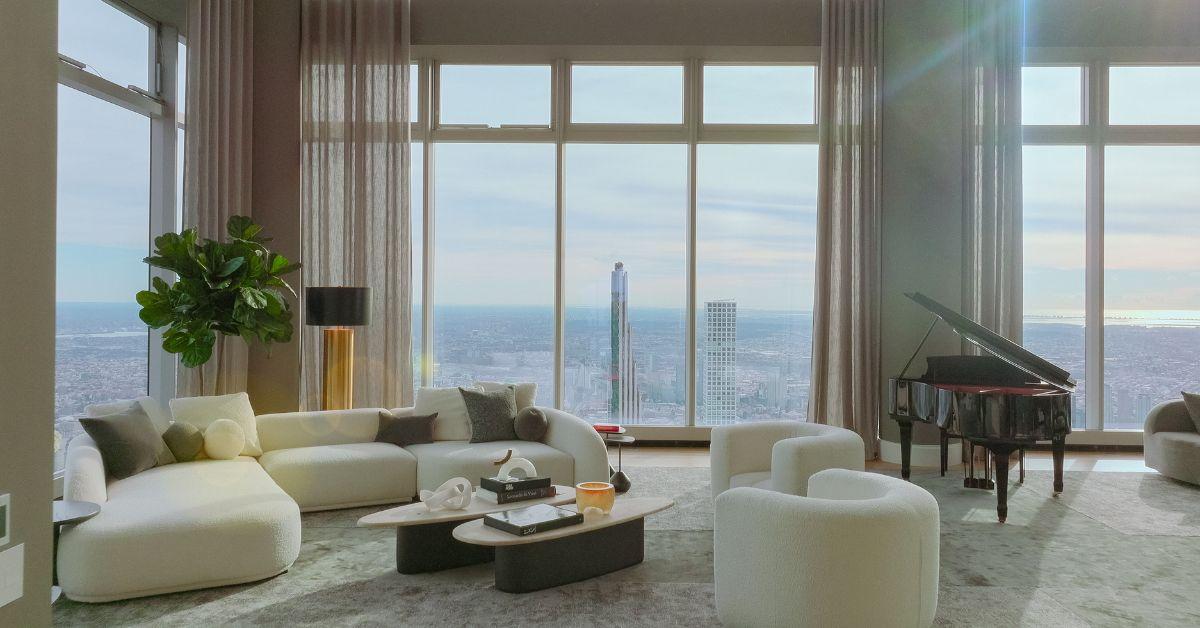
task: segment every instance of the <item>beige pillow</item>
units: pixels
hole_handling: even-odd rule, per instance
[[[506,386],[513,385],[516,389],[516,405],[518,411],[531,406],[535,405],[537,389],[537,384],[532,382],[507,384],[499,382],[475,382],[475,386],[480,388],[485,392],[499,392],[504,390]]]
[[[179,398],[170,400],[170,407],[175,421],[187,422],[205,432],[212,423],[220,419],[230,419],[243,429],[245,442],[240,455],[257,457],[263,455],[257,431],[255,413],[245,392],[226,395]]]
[[[433,441],[460,440],[469,440],[471,436],[471,425],[466,405],[459,388],[423,388],[417,391],[413,413],[418,416],[438,414],[433,423]]]
[[[236,458],[243,449],[245,442],[245,433],[241,425],[231,419],[218,419],[210,424],[204,433],[204,450],[208,457],[215,460],[228,460]]]

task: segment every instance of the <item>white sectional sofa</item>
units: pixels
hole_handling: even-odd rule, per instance
[[[501,441],[473,444],[466,441],[442,441],[405,448],[375,442],[380,408],[259,415],[256,419],[263,456],[179,463],[157,467],[122,480],[106,481],[101,455],[86,433],[72,439],[67,452],[64,499],[101,503],[100,515],[63,531],[57,558],[60,583],[66,596],[76,601],[99,602],[260,580],[285,572],[299,555],[301,512],[411,501],[420,489],[433,488],[451,477],[464,476],[475,481],[497,469],[491,462],[510,448],[527,458],[556,484],[608,480],[608,458],[603,439],[586,421],[565,412],[541,407],[550,424],[543,442]],[[412,413],[410,407],[392,413]]]

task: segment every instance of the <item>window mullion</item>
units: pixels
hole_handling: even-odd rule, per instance
[[[553,74],[552,96],[553,100],[552,125],[555,135],[555,214],[554,335],[554,408],[562,409],[565,404],[565,129],[569,113],[570,65],[564,60],[560,59],[555,62]]]
[[[1088,134],[1085,215],[1085,371],[1086,381],[1085,404],[1085,428],[1091,430],[1103,430],[1104,424],[1104,225],[1104,143],[1103,130],[1107,122],[1106,104],[1107,96],[1106,66],[1100,62],[1093,62],[1088,67],[1086,77]]]
[[[685,94],[684,115],[688,133],[687,183],[688,189],[688,200],[686,226],[687,235],[686,290],[686,341],[685,360],[687,377],[685,387],[685,424],[690,427],[696,425],[697,407],[697,372],[696,357],[697,315],[697,224],[697,164],[699,131],[702,108],[702,69],[699,59],[691,59],[684,68]]]

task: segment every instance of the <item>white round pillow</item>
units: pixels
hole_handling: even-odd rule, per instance
[[[210,459],[225,460],[236,458],[242,451],[245,445],[245,430],[236,422],[229,419],[218,419],[210,424],[204,434],[204,451]]]

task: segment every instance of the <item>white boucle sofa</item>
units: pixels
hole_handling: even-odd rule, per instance
[[[530,460],[555,483],[565,485],[608,478],[608,459],[604,441],[588,422],[562,411],[541,407],[550,424],[543,442],[505,441],[472,444],[467,441],[442,441],[405,448],[375,442],[380,408],[258,415],[256,421],[263,452],[262,457],[188,462],[157,467],[123,480],[107,482],[100,453],[86,433],[72,440],[67,451],[64,499],[101,503],[101,514],[80,524],[63,528],[58,555],[59,580],[65,596],[76,601],[99,602],[260,580],[285,572],[299,555],[301,512],[413,501],[419,489],[433,488],[451,477],[464,476],[474,481],[495,471],[492,461],[509,449]],[[412,408],[400,408],[393,413],[412,413]]]

